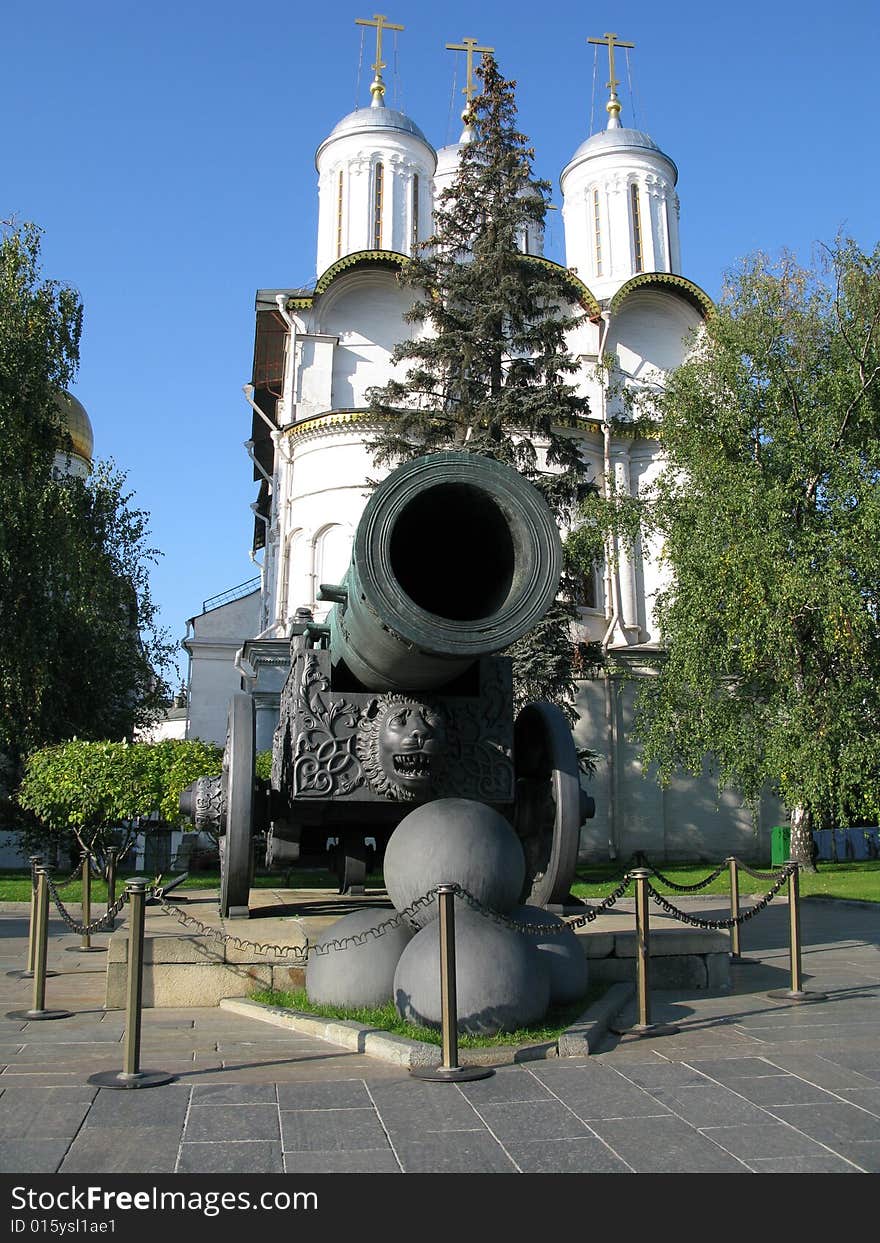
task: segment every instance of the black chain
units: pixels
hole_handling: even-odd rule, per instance
[[[166,899],[160,887],[147,889],[148,894],[156,898],[160,905],[161,912],[176,919],[179,923],[204,935],[240,950],[250,949],[259,954],[280,957],[297,965],[304,965],[307,957],[308,947],[281,946],[268,943],[258,943],[239,938],[209,926],[185,912],[179,907]]]
[[[784,872],[780,873],[777,880],[768,892],[748,911],[735,918],[732,917],[724,920],[708,920],[686,914],[667,901],[665,897],[657,892],[650,882],[646,882],[649,895],[656,904],[679,920],[691,926],[715,930],[729,929],[753,918],[769,904],[789,875],[787,868]]]
[[[420,897],[403,910],[396,913],[374,927],[342,938],[334,938],[321,943],[307,942],[303,948],[253,942],[211,927],[183,911],[180,907],[168,901],[159,887],[148,891],[158,900],[162,913],[173,917],[181,924],[217,941],[232,945],[239,950],[249,949],[261,954],[283,957],[299,965],[304,965],[310,954],[320,955],[366,944],[368,940],[378,938],[406,922],[412,927],[416,913],[434,905],[439,891],[436,887]],[[520,923],[487,906],[461,886],[453,886],[453,892],[485,917],[523,933],[534,933],[540,935],[558,935],[570,929],[585,925],[613,906],[625,893],[632,880],[627,876],[616,889],[598,904],[570,920],[561,920],[559,924],[540,924]]]
[[[570,919],[562,919],[559,924],[546,924],[520,923],[484,904],[467,890],[458,885],[452,887],[455,894],[463,899],[472,909],[495,922],[525,934],[550,935],[559,935],[570,929],[581,927],[594,920],[605,911],[611,908],[624,894],[631,883],[631,878],[628,874],[616,889],[598,904],[590,907],[587,911]]]
[[[57,887],[48,873],[45,873],[49,892],[56,907],[63,920],[72,931],[81,935],[90,935],[94,932],[109,930],[112,926],[112,922],[122,909],[127,899],[125,893],[111,906],[107,908],[104,914],[94,920],[88,925],[78,924],[66,909],[58,896]]]
[[[649,868],[657,878],[659,880],[673,890],[680,892],[696,892],[706,887],[727,869],[723,866],[714,871],[702,880],[692,885],[681,885],[671,880],[654,867]]]
[[[761,880],[769,880],[777,878],[780,875],[788,875],[788,871],[784,869],[782,872],[774,872],[766,873],[757,871],[736,859],[736,865],[738,869],[743,871],[754,878]]]
[[[359,933],[350,935],[344,938],[330,940],[320,944],[307,944],[307,950],[318,955],[344,949],[351,945],[362,946],[371,938],[375,939],[406,922],[412,926],[414,922],[412,917],[419,911],[433,904],[439,890],[435,888],[416,900],[403,910],[376,926]]]

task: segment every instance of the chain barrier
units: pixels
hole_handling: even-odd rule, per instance
[[[766,873],[755,870],[738,860],[736,861],[738,869],[759,880],[774,880],[781,875],[788,875],[788,871]]]
[[[119,914],[126,902],[126,897],[125,893],[100,916],[87,925],[77,923],[64,906],[58,895],[58,887],[46,872],[47,884],[50,895],[61,917],[71,931],[83,936],[88,936],[94,932],[108,930],[110,922]]]
[[[147,888],[147,895],[155,898],[158,902],[161,913],[177,920],[180,924],[214,940],[230,945],[239,950],[251,949],[262,955],[282,957],[289,961],[293,959],[295,965],[303,965],[307,957],[307,947],[280,946],[275,944],[252,942],[226,933],[219,929],[213,928],[185,912],[178,906],[168,901],[164,896],[161,887]]]
[[[325,953],[344,949],[351,945],[362,946],[371,938],[376,939],[405,921],[412,923],[412,916],[421,910],[434,904],[440,888],[436,887],[416,900],[404,909],[375,927],[340,939],[330,940],[320,944],[307,944],[307,952],[313,952],[320,955]]]
[[[294,961],[295,965],[304,965],[310,954],[320,955],[366,944],[371,939],[376,939],[406,922],[412,924],[418,912],[434,905],[439,891],[437,886],[417,899],[403,910],[394,914],[374,927],[342,938],[334,938],[321,943],[307,942],[303,947],[282,946],[270,943],[260,943],[241,938],[205,924],[165,898],[161,888],[153,886],[146,892],[158,901],[162,913],[173,918],[182,925],[200,934],[240,950],[252,950],[258,954],[279,957]],[[541,924],[521,923],[487,906],[460,885],[453,886],[453,892],[470,906],[484,916],[520,932],[552,936],[589,923],[614,906],[630,886],[631,879],[628,875],[615,890],[599,903],[583,913],[556,924]]]
[[[487,906],[459,884],[452,887],[456,895],[461,898],[473,909],[485,917],[519,932],[544,936],[560,935],[571,928],[582,927],[596,919],[605,911],[611,909],[624,894],[632,882],[632,878],[627,874],[615,890],[600,902],[583,913],[568,919],[564,919],[558,924],[521,923]]]
[[[671,880],[655,868],[649,865],[651,872],[663,883],[673,890],[680,892],[695,892],[701,890],[710,884],[727,869],[723,866],[719,867],[702,880],[692,885],[681,885]]]
[[[714,930],[724,930],[738,926],[753,918],[768,906],[788,877],[790,870],[787,868],[778,874],[777,880],[767,893],[747,912],[736,917],[723,920],[714,920],[702,919],[685,913],[671,903],[648,882],[647,891],[652,900],[669,914],[691,926]]]

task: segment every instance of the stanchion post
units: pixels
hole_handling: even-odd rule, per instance
[[[6,973],[10,978],[27,979],[33,978],[35,956],[36,908],[37,886],[36,869],[43,861],[42,856],[34,855],[29,857],[31,885],[28,936],[28,944],[26,964],[24,969],[11,970]]]
[[[730,957],[736,960],[741,957],[739,919],[739,901],[738,868],[737,861],[734,856],[729,856],[727,860],[730,880],[730,903],[731,919],[734,921],[731,928],[731,946]]]
[[[118,847],[110,846],[107,850],[106,878],[107,888],[107,910],[111,908],[116,899],[116,874]],[[115,926],[115,917],[107,922],[107,929],[112,930]]]
[[[37,892],[37,879],[36,870],[43,862],[42,856],[34,855],[29,858],[31,869],[31,893],[28,956],[25,974],[26,978],[32,978],[34,972],[35,954],[36,914]]]
[[[46,969],[48,942],[48,910],[49,900],[47,871],[43,865],[37,865],[35,869],[37,884],[36,896],[33,1002],[31,1010],[9,1012],[7,1017],[29,1021],[57,1019],[71,1017],[71,1012],[63,1009],[52,1010],[45,1008],[45,982],[48,974]]]
[[[648,1027],[650,1023],[649,960],[649,944],[650,940],[647,884],[648,874],[647,869],[639,868],[634,872],[636,887],[635,904],[637,947],[637,960],[636,965],[639,1027]]]
[[[446,884],[438,887],[438,907],[440,966],[441,1036],[442,1060],[440,1066],[427,1068],[414,1067],[409,1070],[413,1077],[434,1081],[457,1082],[485,1078],[494,1074],[494,1068],[473,1065],[463,1066],[458,1065],[458,1030],[455,947],[455,917],[454,910],[455,886]]]
[[[91,921],[91,858],[89,850],[84,850],[82,858],[81,884],[82,888],[82,923],[85,930],[81,935],[81,949],[91,949],[91,936],[87,929]]]
[[[611,1028],[616,1034],[640,1037],[676,1034],[680,1029],[673,1025],[652,1023],[650,1019],[650,989],[649,984],[650,932],[648,902],[648,882],[651,872],[649,868],[637,868],[630,871],[629,876],[635,881],[636,955],[636,984],[638,1015],[638,1022],[630,1028]]]
[[[165,1072],[143,1071],[139,1069],[142,1012],[145,912],[147,881],[141,877],[127,882],[126,891],[129,910],[128,966],[124,1056],[124,1065],[121,1072],[100,1072],[88,1077],[88,1083],[99,1086],[121,1089],[131,1089],[158,1086],[172,1082],[177,1077]]]
[[[82,856],[81,879],[81,919],[83,927],[80,945],[67,947],[69,952],[79,953],[106,952],[106,946],[93,946],[91,942],[91,933],[87,930],[91,922],[91,851],[85,848]]]
[[[817,1001],[825,999],[825,994],[813,991],[807,992],[803,989],[799,895],[799,865],[790,858],[785,865],[789,868],[788,879],[789,930],[790,940],[790,989],[773,990],[768,993],[769,997],[783,998],[796,1003]]]

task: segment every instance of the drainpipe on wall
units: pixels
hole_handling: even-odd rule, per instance
[[[618,747],[617,715],[611,678],[606,665],[604,689],[606,725],[609,739],[608,768],[609,772],[608,837],[609,859],[614,860],[618,855],[618,836],[617,809],[619,790],[617,753]],[[610,616],[602,642],[602,654],[606,657],[615,626],[621,617],[621,594],[619,576],[617,569],[617,542],[615,536],[610,536],[606,553],[606,582],[610,599]],[[606,383],[601,384],[603,447],[603,466],[607,497],[611,468],[611,433],[607,415],[607,402]],[[603,361],[611,320],[608,310],[602,313],[603,325],[599,349],[600,375],[604,375]]]

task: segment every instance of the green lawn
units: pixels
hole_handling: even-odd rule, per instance
[[[816,873],[802,872],[800,876],[800,895],[855,899],[880,902],[880,860],[837,862],[820,862]],[[576,896],[591,900],[600,899],[612,891],[628,868],[609,864],[578,868],[576,881],[571,890]],[[702,880],[719,866],[706,863],[680,864],[658,865],[658,871],[679,885],[693,885]],[[740,868],[738,879],[739,894],[764,895],[771,886],[771,881],[752,877]],[[729,895],[730,887],[728,869],[726,865],[717,878],[697,893]],[[674,896],[678,892],[654,876],[651,882],[658,892]],[[766,865],[753,865],[755,870],[769,874],[773,869]]]
[[[836,897],[880,902],[880,860],[819,863],[817,873],[801,873],[800,888],[802,896]],[[600,899],[611,893],[628,867],[612,864],[597,864],[579,868],[572,890],[576,896],[592,900]],[[253,881],[256,888],[295,888],[336,889],[336,878],[331,872],[317,869],[258,874]],[[30,882],[26,872],[19,870],[0,871],[0,901],[28,901],[30,894]],[[679,885],[692,885],[703,879],[717,867],[707,863],[685,864],[660,865],[658,871]],[[180,891],[219,888],[219,875],[215,872],[199,872],[190,875]],[[771,881],[753,878],[741,870],[739,874],[740,894],[762,895],[769,889]],[[729,894],[728,872],[726,867],[711,884],[697,892],[709,894]],[[78,877],[59,890],[64,903],[81,901],[81,884]],[[106,899],[106,887],[103,881],[94,880],[91,889],[92,902],[99,903]],[[651,881],[659,892],[673,896],[678,892],[656,878]],[[382,888],[381,874],[367,877],[367,888]],[[125,877],[135,873],[125,873],[117,880],[117,896],[121,891]],[[756,870],[771,872],[768,865],[759,865]]]
[[[384,1007],[370,1008],[340,1007],[313,1004],[309,1000],[304,988],[287,992],[263,990],[251,994],[252,999],[276,1006],[322,1017],[354,1020],[367,1026],[416,1040],[441,1045],[441,1031],[413,1025],[402,1019],[391,1000]],[[472,1048],[544,1043],[553,1042],[580,1017],[582,1013],[607,991],[610,983],[602,981],[591,985],[583,998],[571,1005],[551,1007],[541,1025],[492,1036],[459,1035],[458,1046]]]

